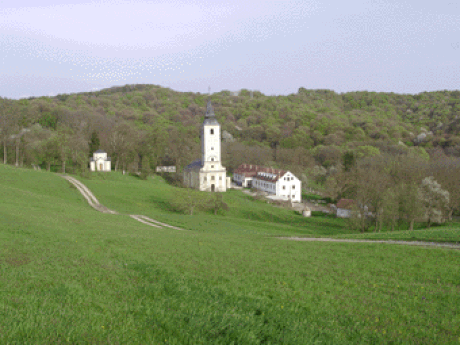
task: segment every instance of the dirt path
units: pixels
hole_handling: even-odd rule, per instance
[[[300,241],[308,241],[331,242],[350,242],[373,243],[378,243],[397,244],[410,245],[425,246],[446,247],[444,248],[460,249],[460,244],[442,243],[433,242],[413,241],[407,241],[385,240],[365,240],[343,239],[321,238],[310,238],[288,237],[277,237],[280,239]]]
[[[440,243],[433,242],[411,241],[379,240],[363,240],[343,239],[321,238],[311,238],[289,237],[276,237],[279,239],[301,241],[339,242],[350,242],[373,243],[402,244],[407,245],[430,246],[443,247],[447,248],[460,249],[460,244]],[[115,211],[109,209],[101,204],[90,190],[82,183],[73,177],[66,175],[60,175],[74,185],[84,197],[86,199],[90,206],[100,212],[112,214],[120,214]],[[128,215],[132,218],[144,224],[161,229],[165,227],[177,230],[186,231],[186,230],[160,222],[143,215]]]
[[[82,183],[78,180],[70,176],[66,175],[59,175],[67,180],[73,185],[74,185],[87,201],[89,205],[98,211],[103,213],[116,214],[120,214],[117,212],[109,209],[101,204],[90,190]],[[157,221],[146,216],[140,215],[128,215],[132,218],[144,224],[154,227],[162,229],[164,227],[171,228],[177,230],[186,231],[186,230]]]

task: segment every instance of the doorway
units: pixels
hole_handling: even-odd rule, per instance
[[[99,170],[102,171],[103,170],[103,166],[102,162],[99,166]]]
[[[211,184],[211,192],[214,192],[215,190],[215,185],[213,184]]]

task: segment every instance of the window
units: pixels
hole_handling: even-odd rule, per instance
[[[295,185],[292,185],[292,189],[295,189]]]
[[[222,176],[221,177],[220,175],[219,180],[222,180]]]
[[[214,158],[211,158],[211,161],[214,161]]]
[[[211,168],[214,168],[214,165],[211,165]]]
[[[214,133],[214,129],[210,129],[210,134],[213,135]]]
[[[287,189],[286,188],[286,186],[283,186],[283,190]]]
[[[205,181],[203,182],[207,181],[207,179],[205,176],[203,181]]]
[[[211,176],[211,180],[215,180],[215,177],[213,176]]]
[[[214,147],[211,147],[211,150],[214,150]]]

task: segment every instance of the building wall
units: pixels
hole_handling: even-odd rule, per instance
[[[227,188],[227,182],[226,171],[207,172],[202,170],[188,170],[184,171],[184,183],[187,187],[196,189],[201,191],[205,191],[212,192],[212,186],[214,183],[214,192],[225,192]]]
[[[195,170],[186,170],[188,171],[184,171],[184,183],[187,187],[197,189],[201,188],[200,187],[200,179],[199,172]]]
[[[93,156],[94,160],[103,159],[103,160],[107,160],[107,153],[103,152],[105,153],[93,153]]]
[[[214,183],[214,191],[217,192],[225,192],[226,190],[226,181],[227,183],[226,175],[226,171],[223,171],[219,172],[201,172],[200,175],[200,190],[209,192],[212,191],[212,186]]]
[[[276,194],[276,184],[275,182],[271,182],[259,179],[256,177],[254,177],[252,181],[252,183],[253,187],[259,190],[266,192],[270,194]]]
[[[292,173],[288,172],[280,178],[277,182],[266,181],[262,179],[258,179],[257,176],[245,178],[242,174],[235,173],[233,176],[234,181],[241,184],[244,187],[248,187],[248,183],[252,180],[252,187],[268,193],[270,194],[274,194],[278,196],[290,197],[295,202],[301,202],[301,181],[297,178],[296,178]]]
[[[93,153],[93,161],[90,161],[90,171],[106,171],[111,171],[111,161],[107,161],[107,153]],[[100,168],[100,164],[103,164],[102,169],[102,170]]]
[[[221,140],[220,125],[203,125],[202,150],[202,162],[206,163],[207,162],[211,162],[211,158],[214,158],[214,161],[220,163],[221,159]],[[215,134],[211,134],[211,130],[213,130]]]
[[[233,179],[237,184],[241,184],[242,187],[247,187],[249,186],[249,182],[253,180],[253,178],[251,177],[245,177],[241,174],[234,173],[233,178]]]
[[[292,174],[293,173],[288,172],[277,181],[276,188],[276,195],[279,196],[291,197],[291,200],[295,202],[301,202],[301,181]]]
[[[344,218],[349,218],[351,215],[351,210],[338,208],[337,211],[337,217]]]

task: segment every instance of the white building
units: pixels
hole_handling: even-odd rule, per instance
[[[251,187],[257,189],[284,199],[291,200],[294,202],[301,202],[301,181],[293,174],[291,172],[278,169],[269,168],[253,165],[244,164],[234,170],[233,178],[236,184],[246,187]]]
[[[91,158],[90,159],[90,170],[93,171],[103,171],[107,172],[111,171],[111,158],[107,157],[107,153],[101,150],[98,150],[93,153],[93,157]]]
[[[216,119],[210,99],[207,104],[207,109],[204,121],[201,128],[201,149],[202,157],[184,168],[184,183],[187,187],[197,189],[201,191],[224,192],[230,187],[230,179],[226,175],[226,168],[221,165],[221,129],[220,125]]]
[[[337,202],[336,213],[337,217],[344,218],[349,218],[352,216],[353,208],[356,204],[355,200],[349,199],[341,199]],[[372,208],[370,209],[366,206],[364,206],[364,212],[366,212],[367,216],[373,216],[372,212]],[[360,215],[357,216],[360,217]]]
[[[254,176],[257,175],[257,172],[262,170],[265,168],[255,165],[243,164],[233,171],[233,181],[238,185],[247,188],[251,188],[252,186],[252,181]]]

